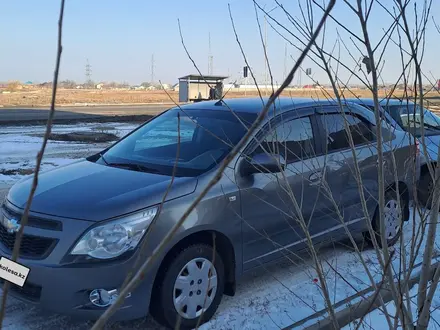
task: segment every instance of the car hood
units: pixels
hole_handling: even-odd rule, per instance
[[[31,206],[31,211],[55,216],[93,221],[101,221],[142,209],[161,202],[171,180],[170,176],[141,172],[118,168],[110,167],[83,160],[48,171],[39,175],[39,182]],[[8,195],[8,201],[19,208],[25,208],[32,184],[33,178],[29,177],[16,183],[11,189]],[[166,199],[168,201],[194,192],[197,185],[197,178],[176,177]]]

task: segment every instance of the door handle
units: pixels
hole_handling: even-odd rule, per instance
[[[309,177],[310,185],[316,185],[320,184],[323,177],[323,175],[322,171],[316,171],[318,172],[313,172]]]

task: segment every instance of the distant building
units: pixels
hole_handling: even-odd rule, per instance
[[[253,84],[241,84],[237,86],[239,87],[238,88],[245,90],[243,89],[249,90],[266,89],[275,89],[275,90],[281,87],[281,85],[273,85],[257,84],[259,85]]]
[[[130,86],[129,89],[132,90],[144,90],[146,89],[145,86],[140,85],[136,85],[134,86]]]
[[[52,84],[53,86],[52,82],[45,82],[38,85],[40,88],[52,88]]]
[[[190,74],[179,78],[179,102],[197,102],[210,99],[219,99],[223,93],[223,81],[229,76],[215,76],[194,74]],[[211,88],[214,88],[214,98],[211,98]]]
[[[223,87],[225,91],[226,90],[230,90],[231,89],[240,88],[241,86],[237,84],[233,83],[226,83],[226,85],[225,83]]]

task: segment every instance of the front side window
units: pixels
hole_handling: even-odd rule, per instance
[[[312,157],[315,155],[314,148],[314,140],[311,122],[309,117],[302,118],[285,121],[271,128],[253,154],[269,152],[267,153],[280,154],[285,158],[287,163],[291,163],[300,160]]]
[[[166,175],[172,175],[177,153],[179,153],[176,170],[176,176],[197,176],[211,169],[221,162],[232,149],[242,138],[258,115],[251,113],[237,112],[218,110],[183,110],[174,108],[156,117],[142,126],[137,130],[120,141],[104,153],[104,161],[110,166],[118,166],[136,169]],[[180,123],[180,144],[178,144],[178,123]]]
[[[370,125],[364,122],[360,119],[354,116],[347,114],[344,116],[341,114],[325,114],[319,116],[322,122],[325,134],[327,138],[327,151],[329,152],[346,149],[350,148],[349,138],[346,130],[344,121],[347,121],[348,128],[353,140],[354,146],[360,145],[369,142],[374,141],[374,135]]]

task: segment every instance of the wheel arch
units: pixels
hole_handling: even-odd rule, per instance
[[[425,163],[421,166],[420,173],[421,176],[426,173],[429,173],[429,169],[428,164],[431,164],[434,168],[435,169],[437,162],[433,160],[428,163]]]
[[[390,184],[385,188],[385,192],[391,190],[397,192],[397,188],[398,188],[398,192],[402,195],[405,201],[406,205],[404,212],[405,212],[404,217],[405,221],[409,221],[409,207],[410,195],[409,193],[407,184],[401,181],[396,182],[398,183],[394,182]]]
[[[433,160],[428,163],[424,163],[421,167],[419,180],[417,184],[417,201],[419,202],[424,206],[430,207],[430,202],[432,198],[430,189],[432,189],[432,184],[433,182],[432,177],[429,171],[429,163],[435,170],[437,162]]]
[[[159,282],[163,277],[163,275],[171,261],[177,256],[180,251],[189,246],[199,243],[206,244],[214,248],[214,237],[216,250],[222,259],[225,269],[225,285],[224,294],[231,296],[235,295],[236,285],[237,257],[235,251],[234,246],[229,238],[223,233],[219,231],[210,229],[200,229],[190,233],[183,237],[176,239],[176,243],[167,251],[162,260],[154,278],[153,289],[151,295],[151,299],[155,299],[155,297],[158,293]]]

